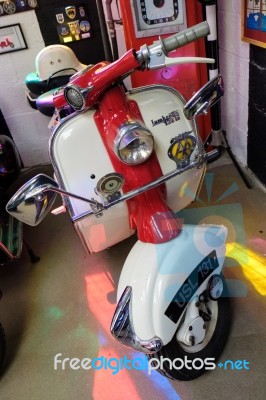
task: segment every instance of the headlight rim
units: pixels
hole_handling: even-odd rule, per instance
[[[120,161],[127,165],[138,165],[143,163],[148,160],[148,159],[151,155],[153,153],[154,147],[154,138],[152,134],[148,128],[143,124],[138,121],[129,121],[119,127],[117,135],[114,141],[114,151],[116,155]],[[152,148],[147,158],[137,163],[127,162],[120,156],[119,149],[119,145],[125,136],[127,134],[132,133],[135,131],[139,131],[137,130],[143,131],[148,136],[152,139]]]

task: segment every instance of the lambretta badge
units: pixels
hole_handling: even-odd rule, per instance
[[[164,116],[163,116],[159,119],[155,120],[151,120],[152,124],[152,126],[156,126],[164,123],[166,126],[178,121],[179,119],[180,121],[180,115],[178,111],[177,110],[169,113],[168,115]]]

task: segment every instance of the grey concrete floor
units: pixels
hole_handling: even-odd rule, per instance
[[[210,399],[215,400],[233,399],[237,400],[266,399],[266,312],[266,267],[266,195],[257,188],[247,189],[235,168],[230,162],[210,165],[207,176],[198,200],[192,203],[185,217],[198,221],[224,223],[229,227],[228,250],[224,273],[231,289],[233,312],[233,320],[230,336],[220,362],[243,360],[249,368],[236,369],[219,367],[194,381],[182,382],[168,380],[156,372],[148,375],[147,371],[124,370],[115,375],[109,370],[74,370],[68,367],[64,370],[54,370],[54,358],[59,352],[64,357],[75,358],[114,357],[121,358],[126,355],[130,360],[139,355],[117,344],[109,334],[109,327],[115,305],[117,283],[123,263],[136,238],[131,238],[103,252],[87,256],[66,214],[55,216],[50,215],[37,227],[25,227],[25,237],[41,258],[39,263],[31,264],[25,249],[20,260],[0,270],[0,286],[3,292],[3,298],[0,304],[0,320],[5,329],[7,337],[6,363],[0,379],[0,400],[101,400],[143,399],[200,400]]]

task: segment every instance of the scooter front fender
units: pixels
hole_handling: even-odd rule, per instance
[[[171,340],[176,331],[188,302],[207,289],[208,282],[211,275],[221,273],[225,255],[225,242],[227,234],[227,228],[223,226],[213,225],[196,226],[192,225],[184,225],[182,231],[178,237],[166,243],[160,244],[145,243],[137,241],[126,260],[120,277],[117,296],[119,303],[112,322],[111,331],[114,337],[125,344],[147,353],[157,351]],[[129,335],[133,338],[126,338],[125,335]],[[123,301],[129,303],[123,305]]]

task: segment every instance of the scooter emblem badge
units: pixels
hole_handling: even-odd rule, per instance
[[[171,140],[171,146],[169,147],[168,154],[169,158],[176,162],[177,165],[181,162],[189,162],[191,154],[192,154],[196,146],[196,140],[194,136],[190,135],[193,131],[189,132],[186,132],[176,137]]]
[[[67,6],[69,7],[65,7],[65,11],[68,18],[72,20],[73,19],[76,17],[76,8],[73,6]]]

